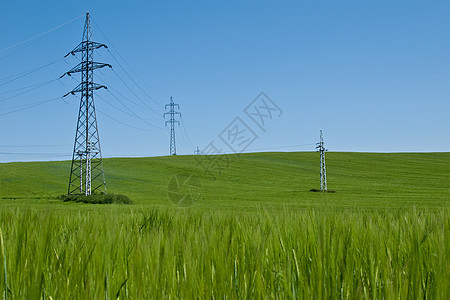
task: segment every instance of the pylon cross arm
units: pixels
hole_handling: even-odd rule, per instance
[[[93,70],[101,68],[106,67],[106,66],[112,68],[112,66],[111,65],[106,63],[90,62],[82,62],[67,72],[63,74],[60,78],[64,77],[66,75],[70,76],[74,73],[76,73],[88,70]]]
[[[101,88],[107,89],[107,87],[106,86],[94,83],[92,85],[86,89],[85,87],[84,89],[83,83],[80,83],[77,87],[70,92],[66,93],[63,97],[65,97],[70,94],[74,95],[76,93],[84,91],[90,91],[97,90]]]
[[[108,48],[107,45],[100,43],[92,41],[84,41],[82,42],[70,52],[63,57],[66,57],[71,54],[74,55],[79,52],[88,51],[94,50],[102,47],[107,48]]]

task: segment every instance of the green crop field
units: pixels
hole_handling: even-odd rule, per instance
[[[220,156],[187,156],[105,159],[104,164],[108,193],[127,195],[134,204],[87,204],[61,201],[58,197],[66,193],[71,162],[0,163],[0,290],[7,299],[108,299],[210,298],[346,299],[375,298],[450,299],[449,245],[450,153],[411,153],[387,154],[365,153],[327,153],[327,174],[328,188],[336,193],[315,193],[308,190],[319,187],[319,157],[317,153],[260,153]],[[174,179],[194,178],[190,185],[174,186]]]

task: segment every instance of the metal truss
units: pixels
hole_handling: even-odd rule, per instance
[[[175,119],[176,115],[182,116],[180,112],[174,111],[176,106],[178,110],[179,109],[179,105],[174,103],[172,97],[170,99],[170,103],[166,105],[165,106],[166,112],[168,108],[170,110],[169,111],[163,114],[164,117],[169,116],[169,120],[165,121],[165,125],[170,124],[171,128],[170,139],[170,155],[176,155],[176,151],[175,132],[175,125],[176,123],[180,124],[180,122]]]
[[[74,73],[81,73],[81,83],[64,97],[70,94],[81,93],[80,104],[74,146],[68,190],[68,195],[90,195],[96,193],[106,193],[106,185],[103,167],[100,143],[93,94],[94,90],[107,87],[93,82],[94,70],[105,67],[111,67],[110,64],[94,62],[93,59],[94,50],[103,47],[107,48],[106,45],[91,41],[92,37],[89,12],[86,15],[82,42],[73,50],[66,55],[74,54],[81,52],[82,56],[82,61],[76,66],[61,76],[62,77],[66,75],[70,76]]]

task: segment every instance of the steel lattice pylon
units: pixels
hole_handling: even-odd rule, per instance
[[[66,75],[70,76],[74,73],[81,73],[81,83],[73,90],[65,95],[74,94],[80,91],[81,97],[74,146],[68,190],[68,195],[90,195],[96,192],[102,192],[106,193],[106,186],[103,168],[101,150],[97,122],[93,96],[94,90],[107,87],[93,82],[93,70],[107,66],[112,67],[109,64],[94,62],[93,57],[94,50],[103,47],[107,48],[106,45],[91,41],[92,35],[90,25],[90,17],[88,12],[86,15],[82,42],[73,50],[66,55],[66,57],[70,54],[74,55],[80,51],[82,55],[82,61],[76,66],[62,76]]]
[[[169,122],[171,126],[170,141],[170,155],[176,155],[176,151],[175,132],[175,123],[181,124],[178,122],[180,121],[175,120],[175,115],[177,115],[181,116],[181,114],[182,113],[174,111],[176,106],[179,110],[179,105],[174,103],[172,97],[170,97],[170,103],[166,105],[165,104],[166,111],[168,107],[169,108],[169,112],[163,114],[165,118],[168,114],[169,116],[169,120],[165,122],[166,127]]]
[[[320,153],[320,190],[323,191],[327,191],[326,169],[325,160],[325,151],[327,151],[327,149],[325,149],[324,144],[322,130],[320,130],[320,142],[316,145],[319,145],[316,147]]]

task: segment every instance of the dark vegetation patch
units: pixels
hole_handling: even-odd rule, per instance
[[[310,192],[317,192],[332,193],[336,193],[336,191],[334,190],[321,191],[320,189],[310,189]]]
[[[61,196],[61,199],[65,202],[71,201],[78,202],[94,204],[132,204],[132,202],[128,196],[117,194],[96,194],[94,195],[87,195],[89,196],[81,195],[65,195]]]
[[[51,196],[39,196],[33,197],[23,196],[19,196],[17,197],[13,196],[11,197],[0,197],[0,199],[5,200],[16,200],[35,199],[52,199],[57,198],[59,197]]]

